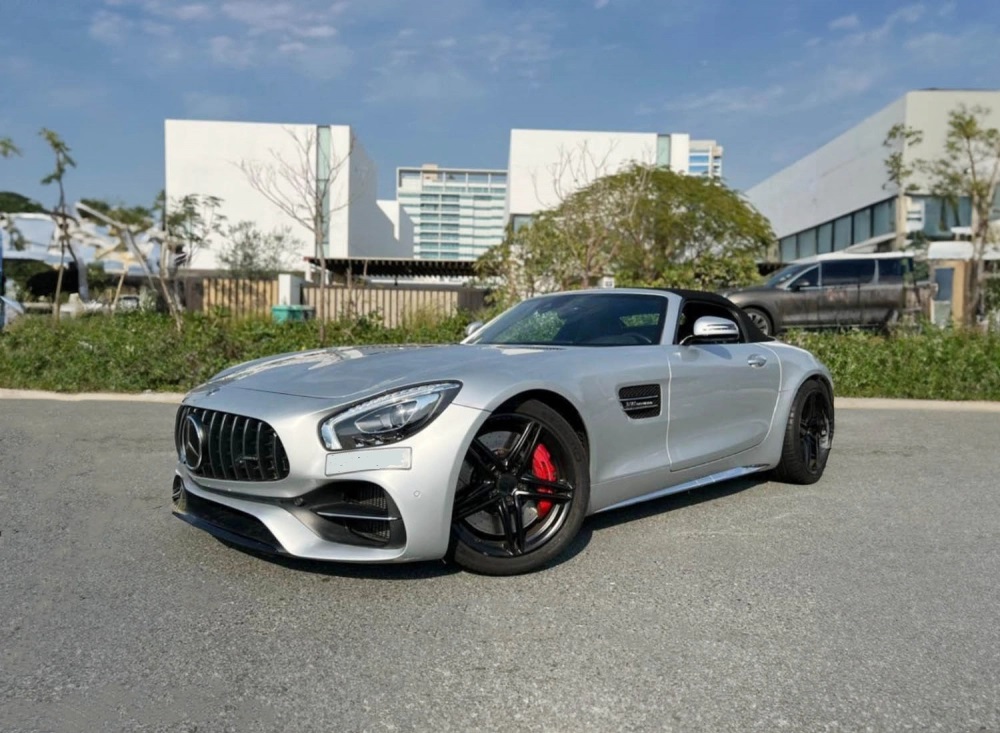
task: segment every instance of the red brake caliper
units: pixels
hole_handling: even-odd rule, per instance
[[[532,471],[535,476],[541,480],[554,482],[557,478],[557,473],[555,467],[552,462],[550,453],[543,444],[539,444],[534,451],[532,459]],[[537,510],[539,519],[545,517],[552,507],[552,501],[537,501]],[[539,493],[552,493],[552,489],[542,488],[538,488]]]

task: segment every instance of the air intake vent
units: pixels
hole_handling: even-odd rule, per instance
[[[620,388],[619,399],[622,407],[627,416],[633,419],[649,418],[659,416],[661,409],[661,398],[660,387],[658,384],[640,385]]]
[[[281,441],[271,426],[257,419],[211,410],[182,406],[177,413],[175,439],[179,455],[192,473],[208,478],[236,481],[278,481],[289,475],[289,462]]]

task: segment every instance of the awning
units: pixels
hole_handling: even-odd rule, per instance
[[[325,262],[327,270],[337,275],[346,276],[349,271],[353,277],[365,276],[370,277],[442,277],[473,278],[475,274],[475,261],[443,260],[433,260],[374,258],[327,258]],[[315,257],[306,257],[305,260],[315,267],[320,267],[320,259]]]
[[[927,258],[937,260],[972,260],[974,255],[973,243],[968,241],[937,241],[929,244],[927,251]],[[985,247],[984,254],[984,260],[1000,260],[1000,245],[992,244]]]

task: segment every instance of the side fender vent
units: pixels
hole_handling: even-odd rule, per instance
[[[624,387],[619,390],[619,400],[623,410],[629,418],[636,419],[650,418],[659,416],[661,411],[661,393],[659,384],[640,385]]]

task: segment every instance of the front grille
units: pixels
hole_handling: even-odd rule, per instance
[[[619,399],[622,407],[627,416],[633,419],[639,419],[659,416],[661,409],[661,393],[659,384],[639,385],[620,388]]]
[[[199,444],[200,454],[196,459],[187,459],[186,464],[194,474],[208,478],[238,481],[276,481],[286,478],[289,473],[288,457],[276,432],[265,422],[249,417],[183,405],[178,411],[175,426],[175,441],[179,455],[185,455],[184,444],[187,430],[193,435],[198,432],[189,425],[192,421],[201,427]]]

